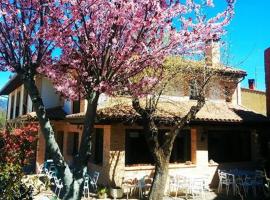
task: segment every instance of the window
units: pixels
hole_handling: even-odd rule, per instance
[[[95,128],[95,132],[94,137],[95,137],[94,142],[94,163],[97,164],[102,164],[103,162],[103,140],[104,136],[103,138],[104,132],[103,134],[103,129],[99,128],[97,128],[96,130]]]
[[[128,129],[126,130],[126,134],[125,155],[126,153],[125,159],[125,163],[126,165],[139,164],[153,164],[154,162],[153,158],[150,152],[144,135],[143,130],[137,129]]]
[[[196,80],[192,80],[190,83],[190,99],[192,100],[196,100],[198,96],[198,88],[197,81]]]
[[[219,130],[221,131],[209,131],[208,136],[208,147],[209,159],[213,159],[216,162],[222,162],[220,163],[229,162],[233,162],[250,161],[251,156],[251,152],[250,143],[251,141],[249,132],[239,131],[223,131]]]
[[[17,94],[16,104],[15,117],[18,117],[19,115],[20,106],[21,94],[19,90]]]
[[[79,133],[77,132],[71,132],[67,134],[67,145],[68,143],[67,148],[67,154],[69,155],[73,155],[74,157],[77,153],[78,155],[79,141]]]
[[[62,154],[63,152],[63,147],[64,133],[63,131],[57,131],[56,136],[56,141],[58,145],[61,152]]]
[[[72,108],[73,114],[78,113],[80,113],[80,100],[75,100],[74,102],[73,100]]]
[[[149,149],[147,142],[144,135],[143,130],[137,129],[127,129],[126,132],[126,142],[125,149],[126,154],[125,163],[126,165],[141,164],[154,164],[154,161]],[[180,133],[177,137],[173,146],[172,152],[170,160],[171,163],[183,163],[183,162],[191,160],[191,141],[190,132],[189,130],[185,130]],[[164,134],[168,131],[164,129],[163,130],[159,130],[159,140],[162,144]]]
[[[184,163],[191,160],[191,139],[190,130],[183,130],[176,138],[174,144],[171,155],[170,162],[173,163]]]
[[[13,95],[12,94],[11,100],[11,104],[10,115],[10,119],[13,119],[14,107],[15,96]]]

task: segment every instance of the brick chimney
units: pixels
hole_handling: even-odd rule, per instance
[[[206,43],[205,56],[206,56],[205,60],[206,58],[206,64],[209,66],[214,66],[220,64],[220,41],[218,40],[208,40]]]
[[[267,112],[267,116],[269,116],[270,118],[270,48],[266,49],[264,53],[265,69],[265,76],[266,92],[266,100]]]
[[[249,79],[248,81],[249,89],[251,90],[255,90],[255,79]]]

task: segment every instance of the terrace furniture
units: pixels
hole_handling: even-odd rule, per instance
[[[179,175],[175,176],[170,176],[169,185],[169,193],[174,192],[175,192],[175,197],[177,197],[179,190],[185,191],[185,196],[187,197],[188,194],[190,190],[190,184],[187,177]]]
[[[89,197],[90,195],[89,186],[89,178],[87,175],[85,178],[84,176],[84,180],[83,193],[85,198],[90,198]],[[87,197],[86,196],[87,193]]]
[[[242,199],[243,195],[241,193],[242,190],[244,194],[244,196],[248,197],[247,196],[250,190],[252,190],[254,196],[256,196],[256,192],[257,188],[264,190],[263,189],[263,182],[265,177],[263,171],[255,170],[257,171],[244,170],[240,170],[235,169],[228,171],[224,171],[218,170],[219,179],[219,183],[218,192],[220,192],[220,191],[225,184],[226,188],[227,196],[232,185],[233,191],[233,195],[236,195],[236,192]]]
[[[194,198],[199,195],[200,197],[200,199],[205,199],[205,195],[204,184],[205,180],[204,179],[199,177],[200,178],[194,178],[189,181],[191,181],[190,184],[190,190],[192,197],[193,198]]]
[[[145,194],[145,188],[146,190],[145,186],[146,188],[145,182],[145,178],[149,176],[145,176],[141,178],[142,179],[137,180],[137,185],[136,186],[138,189],[139,193],[139,197],[140,199],[143,198],[144,192]]]
[[[146,195],[147,191],[148,193],[151,187],[151,185],[153,181],[154,180],[147,175],[145,176],[141,179],[139,180],[138,185],[139,183],[139,188],[141,196],[142,197],[144,195]]]
[[[55,191],[55,195],[56,193],[58,198],[60,195],[61,189],[63,188],[63,184],[61,180],[62,179],[57,179],[56,177],[55,182],[55,187],[56,185]],[[58,190],[58,194],[57,192]]]
[[[179,184],[177,183],[179,183],[177,177],[175,176],[170,176],[169,181],[169,193],[174,192],[175,192],[175,197],[177,197],[178,192],[179,188]]]
[[[179,190],[183,191],[185,194],[185,198],[187,198],[189,194],[194,198],[199,196],[201,200],[202,199],[205,199],[206,194],[205,192],[209,191],[209,187],[207,183],[208,177],[208,176],[200,174],[193,173],[191,174],[179,174],[176,176],[171,176],[170,183],[169,191],[175,191],[177,196]]]
[[[228,194],[230,189],[232,186],[233,192],[234,195],[236,190],[235,185],[235,176],[232,174],[224,171],[218,170],[219,181],[218,190],[218,194],[222,189],[224,185],[226,188],[226,192],[228,196]]]
[[[241,182],[241,179],[239,179],[239,182],[238,180],[237,185],[239,185],[241,189],[241,186],[244,192],[244,196],[247,197],[248,195],[249,190],[252,190],[253,191],[253,195],[256,196],[256,194],[255,177],[250,177],[246,176]]]
[[[134,179],[126,179],[128,180],[123,180],[122,185],[122,187],[125,194],[126,192],[127,198],[128,199],[130,194],[131,196],[136,188],[137,183],[136,183]]]
[[[94,172],[92,178],[90,175],[89,177],[89,181],[91,186],[96,193],[97,191],[97,184],[99,176],[100,173],[96,171]]]

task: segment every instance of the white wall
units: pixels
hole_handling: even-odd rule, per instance
[[[51,108],[56,107],[61,105],[60,101],[60,97],[57,93],[56,95],[56,90],[54,89],[52,84],[48,79],[44,78],[42,78],[41,95],[42,98],[45,106],[47,108]]]

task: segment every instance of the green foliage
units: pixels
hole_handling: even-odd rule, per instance
[[[32,157],[34,155],[33,150],[33,144],[35,144],[36,137],[35,136],[38,127],[34,125],[30,125],[25,127],[11,130],[0,130],[0,195],[1,193],[0,200],[31,200],[33,191],[32,187],[28,187],[22,182],[23,176],[24,178],[23,168],[28,162]]]
[[[32,199],[31,195],[32,191],[31,187],[28,187],[24,184],[21,181],[24,175],[22,171],[22,167],[18,164],[8,163],[0,163],[0,195],[1,193],[0,199],[3,200],[30,200]]]
[[[6,119],[6,112],[1,110],[0,111],[0,130],[4,128]]]
[[[108,193],[108,191],[107,187],[101,186],[98,188],[97,194],[99,198],[106,198]]]

